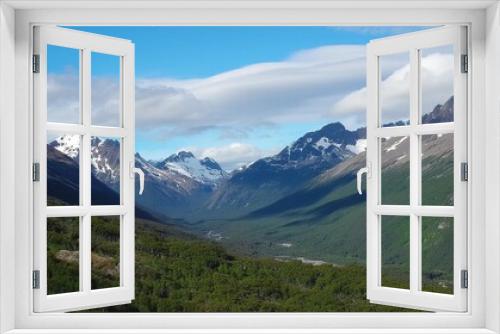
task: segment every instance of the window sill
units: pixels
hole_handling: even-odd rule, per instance
[[[108,330],[90,329],[35,329],[13,330],[7,332],[4,334],[85,334],[286,334],[372,334],[406,334],[463,334],[494,334],[495,332],[482,328],[458,329],[431,329],[427,328],[423,329],[357,329],[354,328],[350,329],[166,329],[156,330],[146,329],[124,330],[118,330],[112,329]]]

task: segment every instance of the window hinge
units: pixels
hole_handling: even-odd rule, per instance
[[[32,174],[34,183],[35,182],[39,182],[40,180],[40,164],[38,163],[33,163],[33,167]]]
[[[468,176],[469,172],[468,169],[468,164],[467,162],[463,162],[462,164],[461,162],[461,181],[468,181]]]
[[[33,270],[32,277],[32,288],[35,289],[40,289],[40,271],[38,270]]]
[[[462,270],[461,273],[461,288],[463,289],[467,289],[468,287],[468,270]]]
[[[468,55],[464,54],[461,57],[461,72],[464,73],[468,73]]]
[[[33,73],[39,73],[40,71],[40,55],[34,54],[32,59],[32,63]]]

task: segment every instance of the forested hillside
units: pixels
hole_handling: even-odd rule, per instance
[[[138,219],[136,231],[136,299],[130,304],[93,311],[134,312],[326,312],[403,311],[400,309],[370,304],[365,296],[365,271],[362,265],[341,266],[304,264],[299,261],[282,262],[271,259],[257,259],[231,255],[216,243],[196,238],[178,230],[174,227]],[[58,287],[50,293],[78,291],[78,263],[74,261],[75,257],[68,256],[68,252],[78,252],[70,245],[77,235],[77,226],[66,219],[54,224],[49,231],[49,287]],[[104,221],[99,232],[98,249],[94,249],[92,257],[99,260],[100,266],[93,266],[92,287],[112,287],[118,282],[117,253],[118,231]],[[69,242],[65,235],[73,236]]]

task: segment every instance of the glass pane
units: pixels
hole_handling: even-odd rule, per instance
[[[92,62],[91,99],[91,116],[93,125],[120,127],[121,123],[120,114],[121,105],[120,100],[120,77],[121,73],[120,68],[120,57],[116,56],[92,52]]]
[[[47,218],[47,294],[53,294],[73,292],[79,291],[79,217],[66,217],[62,218]]]
[[[50,45],[47,45],[47,119],[49,122],[70,123],[80,123],[80,50]]]
[[[454,250],[453,239],[453,218],[449,217],[422,217],[422,291],[445,293],[448,294],[453,294],[453,263],[454,259],[453,254]]]
[[[422,158],[422,205],[430,205],[453,206],[454,202],[454,165],[453,142],[453,134],[439,134],[435,135],[425,135],[421,136]]]
[[[91,168],[92,174],[91,205],[120,205],[120,163],[121,147],[119,138],[97,137],[91,137]]]
[[[91,224],[91,246],[92,254],[91,259],[92,263],[91,286],[92,289],[100,289],[120,286],[120,256],[120,216],[104,216],[102,217],[92,217]]]
[[[380,117],[381,125],[385,127],[390,126],[406,125],[409,121],[410,109],[409,78],[409,53],[388,55],[379,57],[380,75],[379,97],[380,101]]]
[[[382,286],[389,287],[409,289],[409,273],[410,247],[409,243],[410,233],[409,231],[410,223],[408,216],[381,216],[381,247],[382,259],[381,282]]]
[[[80,188],[79,184],[80,176],[80,156],[81,136],[55,133],[49,131],[47,134],[47,205],[51,206],[80,205]]]
[[[381,204],[390,205],[409,205],[409,189],[410,185],[409,180],[410,175],[409,156],[409,137],[406,136],[402,137],[396,137],[380,138],[380,144],[381,152],[380,156],[381,162]]]
[[[454,63],[454,51],[452,45],[420,50],[421,64],[420,68],[421,94],[421,106],[422,124],[431,123],[452,122],[454,118],[453,101]]]

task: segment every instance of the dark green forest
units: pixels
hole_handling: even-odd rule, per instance
[[[273,259],[260,259],[231,255],[216,243],[196,238],[173,227],[138,218],[136,222],[136,298],[131,304],[107,308],[93,311],[150,312],[338,312],[403,311],[400,309],[372,304],[367,301],[365,293],[365,270],[363,266],[354,264],[341,267],[305,264],[298,261],[281,262]],[[49,225],[48,274],[49,293],[78,291],[78,257],[69,254],[77,254],[78,236],[78,223],[70,218],[52,220]],[[117,259],[119,231],[109,218],[95,218],[91,223],[96,224],[94,241],[100,245],[92,251],[92,283],[93,289],[117,285],[119,272]]]

